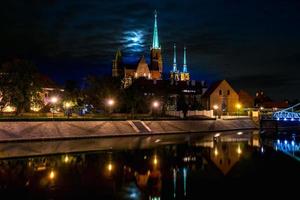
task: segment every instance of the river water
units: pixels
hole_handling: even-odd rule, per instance
[[[237,189],[255,197],[260,192],[266,191],[265,186],[273,187],[272,194],[276,190],[289,193],[294,185],[293,180],[300,181],[300,143],[297,135],[290,133],[273,134],[269,135],[262,134],[257,131],[240,131],[234,132],[187,134],[156,136],[108,138],[43,142],[0,144],[0,196],[11,199],[21,195],[21,199],[154,199],[200,199],[204,195],[217,196],[219,191],[223,191],[222,196],[232,196]]]

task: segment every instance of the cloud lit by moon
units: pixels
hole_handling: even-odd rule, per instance
[[[124,50],[125,50],[130,53],[131,52],[140,52],[144,51],[145,44],[144,31],[142,30],[134,30],[130,31],[125,31],[123,34],[123,42],[122,40]]]

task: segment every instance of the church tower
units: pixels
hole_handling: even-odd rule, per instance
[[[174,53],[173,64],[173,68],[171,72],[170,73],[170,79],[176,80],[176,81],[180,80],[180,76],[179,72],[177,68],[177,64],[176,51],[176,45],[174,42]]]
[[[115,58],[113,61],[112,68],[112,77],[122,77],[124,72],[123,73],[123,69],[122,54],[120,49],[118,49],[116,53]]]
[[[154,15],[155,19],[154,20],[154,24],[153,37],[152,46],[150,52],[150,68],[153,80],[154,79],[161,79],[162,74],[163,70],[163,65],[162,61],[161,48],[159,44],[158,34],[157,19],[157,13],[155,10]]]
[[[183,66],[183,70],[180,74],[180,77],[181,81],[186,81],[190,80],[190,74],[188,73],[186,59],[186,47],[184,47],[184,57],[183,61],[184,59]]]

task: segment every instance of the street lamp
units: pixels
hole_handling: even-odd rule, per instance
[[[52,110],[52,117],[54,120],[54,111],[55,105],[58,101],[58,97],[54,96],[50,98],[50,102],[51,102],[53,107]]]
[[[159,102],[158,101],[154,101],[152,104],[152,105],[154,108],[158,108],[159,106]]]
[[[239,113],[239,111],[241,108],[242,107],[240,103],[238,103],[236,104],[237,112],[237,116]]]
[[[214,106],[213,104],[213,108],[215,112],[215,116],[216,118],[218,113],[217,112],[219,108],[219,106],[215,104]]]
[[[152,115],[153,113],[153,108],[156,109],[158,109],[160,105],[159,101],[156,100],[152,102],[151,111]]]
[[[66,102],[65,105],[66,110],[67,114],[66,112],[67,116],[68,119],[70,116],[70,111],[71,103],[70,102]]]
[[[115,102],[113,99],[108,99],[106,103],[108,105],[109,109],[109,113],[111,113],[111,108],[114,106]]]

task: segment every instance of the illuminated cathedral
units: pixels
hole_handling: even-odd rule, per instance
[[[159,44],[158,34],[157,17],[157,12],[155,12],[154,15],[155,19],[154,20],[154,24],[153,37],[152,46],[150,52],[150,64],[147,63],[145,57],[143,56],[141,57],[137,63],[137,64],[132,65],[123,63],[122,54],[120,50],[117,51],[115,58],[113,61],[112,70],[112,76],[115,77],[121,77],[123,80],[124,86],[125,88],[131,85],[134,80],[143,77],[147,79],[154,80],[158,80],[162,79],[163,65],[162,59],[161,48]]]
[[[162,58],[161,47],[159,43],[158,31],[157,18],[157,13],[155,10],[154,17],[154,24],[153,33],[152,46],[150,50],[150,63],[148,64],[144,56],[141,57],[137,63],[133,65],[131,64],[127,64],[123,62],[122,53],[119,49],[117,52],[115,58],[112,65],[112,77],[119,77],[123,79],[123,87],[127,87],[131,85],[134,80],[142,77],[149,80],[161,80],[163,71],[163,63]],[[181,81],[186,81],[191,79],[187,70],[186,57],[186,47],[184,47],[184,56],[183,71],[181,72],[177,70],[176,55],[176,45],[174,45],[174,58],[173,69],[170,73],[170,78],[174,80]]]

